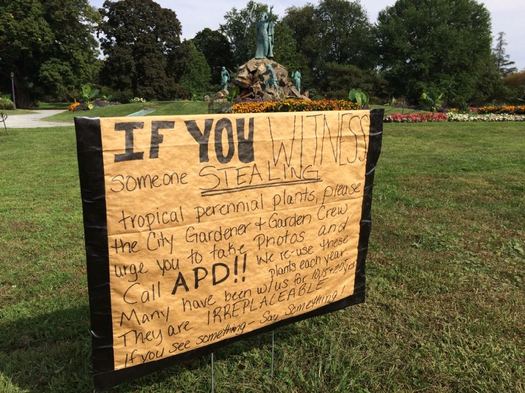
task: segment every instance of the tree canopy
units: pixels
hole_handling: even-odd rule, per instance
[[[485,6],[473,0],[399,0],[392,6],[387,8],[379,14],[377,32],[380,63],[394,95],[405,96],[415,103],[423,91],[438,91],[444,93],[447,101],[454,105],[463,105],[476,97],[477,91],[491,61],[491,28],[490,15]]]
[[[212,75],[212,81],[217,85],[220,81],[221,66],[224,66],[231,71],[235,66],[232,49],[229,40],[219,31],[206,28],[197,33],[193,39],[193,42],[198,50],[205,56],[207,62],[211,69]]]
[[[507,41],[505,39],[505,32],[499,32],[496,41],[496,45],[493,51],[495,57],[497,69],[504,77],[517,71],[517,67],[514,67],[515,62],[510,60],[510,56],[506,52]]]
[[[81,85],[95,79],[99,64],[97,60],[97,43],[93,35],[99,18],[98,13],[89,4],[87,0],[68,1],[64,0],[0,0],[0,70],[16,73],[17,100],[21,106],[30,106],[35,100],[47,97],[62,98],[75,95]],[[0,90],[9,91],[9,79],[4,77],[0,85]]]
[[[163,99],[172,97],[177,90],[173,73],[168,70],[168,58],[173,55],[180,45],[181,25],[175,12],[170,9],[165,9],[152,0],[125,0],[114,2],[106,0],[100,10],[102,18],[99,28],[99,37],[103,51],[106,57],[101,75],[101,80],[110,87],[118,91],[127,93],[134,96]]]
[[[363,68],[373,67],[375,60],[373,55],[374,39],[370,22],[364,9],[358,1],[334,0],[323,0],[319,4],[314,13],[314,22],[319,25],[315,30],[321,32],[319,42],[320,46],[318,52],[324,62],[335,62],[341,64],[351,64]]]
[[[190,98],[194,95],[204,93],[208,90],[211,76],[210,68],[203,53],[197,49],[192,40],[185,40],[172,57],[170,63],[170,67],[178,83],[184,91],[182,95],[186,98]]]
[[[364,88],[369,85],[368,79],[373,78],[373,72],[364,72],[363,69],[372,70],[376,63],[375,45],[373,28],[368,19],[365,11],[359,2],[342,0],[323,0],[316,6],[309,4],[302,7],[290,7],[283,19],[283,23],[288,26],[297,44],[297,51],[304,60],[308,69],[313,75],[311,82],[327,96],[339,97],[347,95],[349,89],[357,87]],[[350,73],[345,75],[345,70]]]
[[[296,42],[298,50],[303,54],[308,63],[308,67],[313,70],[317,67],[320,55],[319,52],[321,44],[320,39],[321,33],[319,24],[316,19],[316,10],[314,6],[310,4],[302,7],[292,7],[288,9],[286,14],[283,19],[283,23],[289,27]]]
[[[463,106],[468,102],[476,103],[522,96],[521,90],[508,82],[516,70],[506,51],[505,35],[501,31],[492,43],[490,12],[477,0],[399,0],[379,13],[378,22],[373,26],[359,0],[321,0],[317,3],[288,8],[282,17],[275,15],[267,5],[254,0],[248,0],[243,8],[233,8],[224,15],[224,21],[216,31],[206,27],[191,39],[181,42],[182,27],[174,10],[161,7],[155,0],[106,0],[99,10],[92,9],[87,0],[0,0],[0,68],[5,74],[0,80],[0,92],[10,91],[9,72],[15,72],[19,106],[28,106],[39,99],[76,97],[81,86],[87,83],[98,83],[109,90],[116,99],[123,101],[136,96],[152,99],[172,99],[206,93],[219,83],[222,65],[234,73],[237,67],[255,57],[256,23],[265,11],[275,23],[274,58],[291,72],[301,70],[302,85],[315,96],[346,97],[349,89],[363,89],[374,98],[405,97],[411,103],[418,103],[424,92],[428,96],[443,96],[448,105]],[[99,42],[103,57],[98,49]]]

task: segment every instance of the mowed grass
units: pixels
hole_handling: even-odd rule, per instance
[[[68,102],[39,102],[38,105],[38,109],[49,110],[47,109],[55,110],[59,110],[61,109],[66,110],[68,107],[70,103]]]
[[[29,114],[34,113],[34,111],[25,109],[21,109],[11,110],[0,109],[0,112],[8,115],[9,116],[14,116],[18,115]]]
[[[394,113],[400,113],[405,114],[417,112],[421,112],[423,110],[407,107],[400,107],[388,105],[372,105],[371,104],[370,109],[382,109],[385,111],[385,115],[390,115]]]
[[[73,112],[67,111],[49,117],[44,120],[58,122],[62,121],[67,122],[72,122],[75,117],[80,117],[84,116],[91,117],[113,117],[126,116],[142,110],[154,110],[149,115],[155,116],[166,115],[178,115],[208,113],[208,104],[202,101],[171,101],[169,102],[155,101],[154,102],[111,105],[104,107],[97,107],[90,111],[79,111]]]
[[[208,113],[208,104],[203,101],[151,101],[153,102],[111,105],[104,107],[97,107],[90,111],[64,112],[45,118],[44,120],[56,122],[72,122],[75,117],[80,117],[84,116],[91,117],[108,117],[127,116],[142,110],[152,110],[153,112],[147,114],[147,116],[175,115],[198,114],[203,114]],[[384,109],[387,115],[398,112],[403,113],[410,113],[419,111],[411,108],[401,108],[388,106],[372,105],[371,109]],[[47,107],[54,109],[63,109],[60,107],[52,107],[52,104],[41,104],[42,108]]]
[[[524,392],[525,304],[525,130],[523,124],[430,123],[385,125],[382,155],[376,173],[373,212],[374,221],[367,264],[367,303],[276,330],[275,377],[270,377],[271,335],[266,334],[228,346],[215,353],[216,392],[322,392]],[[73,127],[50,129],[10,130],[9,135],[0,134],[0,393],[27,392],[91,392],[89,316],[82,220]],[[114,392],[210,392],[210,357],[205,356],[117,387]]]

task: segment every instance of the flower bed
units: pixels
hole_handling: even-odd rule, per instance
[[[448,121],[453,122],[473,122],[477,121],[488,122],[519,121],[525,121],[525,115],[513,114],[482,114],[470,113],[466,114],[450,112],[448,113],[439,113],[417,112],[408,114],[394,113],[385,117],[384,122],[387,123],[408,123],[431,122],[444,122]]]
[[[347,110],[353,110],[360,109],[359,105],[349,101],[343,100],[329,100],[325,99],[321,100],[295,100],[274,101],[247,102],[237,103],[232,106],[232,113],[256,113],[269,112],[320,111]]]
[[[408,123],[431,122],[444,122],[448,120],[448,117],[446,113],[419,112],[418,112],[406,114],[394,113],[385,117],[384,122],[389,123],[395,122],[396,123]]]
[[[525,105],[504,105],[498,106],[492,105],[490,106],[485,106],[478,108],[477,113],[482,114],[500,114],[521,115],[525,115]]]
[[[476,121],[489,122],[516,121],[525,121],[525,106],[511,106],[491,107],[488,106],[479,108],[477,113],[457,113],[451,111],[447,113],[435,112],[416,112],[404,114],[400,113],[395,113],[385,116],[384,123],[411,123],[434,122],[445,122],[449,121],[458,122],[472,122]],[[355,110],[360,109],[359,105],[346,100],[332,100],[324,99],[322,100],[296,100],[274,101],[256,101],[237,103],[232,106],[231,111],[235,113],[288,112],[299,111],[320,111],[343,110]],[[489,113],[486,111],[503,111],[503,109],[512,113]]]
[[[467,114],[453,113],[449,113],[448,116],[448,121],[463,122],[475,122],[479,121],[486,122],[492,122],[515,121],[525,121],[525,115],[513,114],[473,114],[471,113]]]

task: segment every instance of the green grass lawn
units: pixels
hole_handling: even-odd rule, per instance
[[[69,103],[67,102],[39,102],[38,105],[38,109],[46,110],[50,109],[57,110],[64,109],[62,110],[67,110]]]
[[[64,112],[51,116],[45,119],[49,121],[66,121],[71,122],[76,116],[101,117],[111,117],[126,116],[144,109],[154,110],[149,116],[172,115],[178,115],[204,113],[208,113],[208,104],[202,101],[183,101],[161,102],[156,102],[123,104],[106,106],[107,107],[98,107],[90,111]]]
[[[370,108],[373,109],[384,109],[385,113],[385,115],[390,115],[394,113],[400,113],[405,114],[417,112],[421,112],[421,110],[411,108],[399,107],[395,107],[388,105],[371,105]]]
[[[9,116],[14,116],[18,115],[34,113],[34,111],[30,110],[22,109],[10,110],[6,110],[0,109],[0,113],[1,112],[8,115]]]
[[[145,109],[154,111],[147,116],[176,115],[195,114],[208,113],[208,104],[202,101],[153,101],[155,102],[125,104],[113,105],[105,107],[97,107],[91,111],[65,112],[54,115],[44,119],[50,121],[57,121],[72,122],[75,116],[100,117],[106,117],[125,116]],[[377,105],[373,105],[371,109],[383,108],[387,115],[398,112],[405,113],[417,112],[417,110],[406,108],[401,108]],[[44,105],[49,105],[49,109],[67,109],[67,107],[63,108],[53,107],[49,104],[41,104]]]
[[[367,303],[276,330],[275,378],[270,377],[270,333],[239,342],[216,352],[216,392],[328,393],[339,392],[525,392],[525,295],[525,135],[522,123],[433,123],[425,124],[386,124],[382,154],[376,174],[373,213],[374,222],[367,265]],[[0,393],[40,392],[91,392],[89,317],[81,206],[73,127],[50,129],[10,130],[8,135],[0,134]],[[210,357],[204,357],[117,387],[114,392],[210,392]]]

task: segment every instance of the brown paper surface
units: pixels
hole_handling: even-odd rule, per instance
[[[168,357],[219,342],[319,308],[353,294],[370,124],[370,111],[325,112],[116,118],[100,119],[101,126],[107,215],[111,303],[115,370],[121,369]]]

